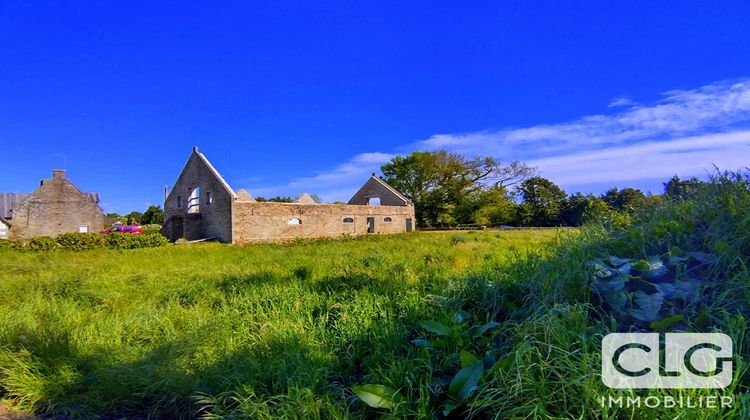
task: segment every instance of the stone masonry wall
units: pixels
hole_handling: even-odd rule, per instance
[[[44,180],[41,186],[13,210],[12,226],[10,230],[10,238],[15,239],[28,239],[39,236],[55,236],[63,233],[78,232],[80,225],[87,225],[89,233],[97,233],[104,228],[104,215],[102,209],[88,195],[83,193],[69,181],[65,178],[65,171],[54,171],[52,179]]]
[[[168,196],[165,203],[165,223],[162,233],[173,241],[180,239],[173,228],[177,224],[182,226],[182,237],[189,240],[194,240],[206,238],[215,238],[222,242],[232,242],[232,205],[234,198],[217,174],[204,157],[194,150],[179,177]],[[189,213],[188,202],[192,192],[197,186],[200,191],[200,213]],[[211,195],[211,204],[207,200],[207,194]],[[174,219],[181,218],[181,224]]]
[[[374,217],[375,234],[406,232],[407,217],[414,223],[414,206],[373,206],[330,204],[307,204],[258,202],[249,202],[235,201],[233,211],[233,237],[235,243],[282,241],[300,238],[316,238],[367,235],[367,217]],[[300,219],[301,225],[289,224],[289,219]],[[353,219],[353,223],[344,223],[343,219],[348,217]],[[387,217],[391,218],[390,222],[383,221]]]
[[[380,203],[384,206],[403,206],[407,204],[402,198],[383,185],[382,181],[376,178],[374,174],[354,195],[349,201],[348,204],[353,205],[367,205],[370,198],[375,197],[380,198]]]

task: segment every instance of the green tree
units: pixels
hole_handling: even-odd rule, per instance
[[[684,199],[692,196],[707,184],[695,177],[686,180],[682,180],[676,175],[666,183],[664,183],[664,192],[667,197],[674,198],[680,198]]]
[[[164,218],[164,213],[161,206],[156,205],[152,205],[142,214],[141,218],[140,223],[145,224],[163,224]]]
[[[562,223],[568,226],[579,226],[591,220],[595,220],[604,217],[609,213],[609,209],[606,203],[601,199],[592,194],[586,195],[579,192],[568,197],[561,211],[561,217]]]
[[[611,188],[601,197],[607,204],[611,208],[616,210],[629,212],[631,213],[645,207],[648,201],[645,194],[640,190],[632,188],[624,188],[622,191],[617,188]]]
[[[555,226],[561,224],[561,212],[566,203],[567,195],[561,188],[548,179],[540,177],[532,177],[522,182],[518,188],[518,191],[522,198],[522,203],[519,209],[519,220],[523,225],[532,226]]]
[[[270,198],[267,199],[263,197],[256,197],[256,201],[259,202],[275,202],[290,203],[294,201],[295,200],[291,197],[285,197],[278,196]]]
[[[407,156],[397,156],[381,168],[387,182],[395,188],[410,198],[414,202],[418,226],[444,226],[459,223],[475,223],[480,209],[493,200],[488,198],[496,197],[498,191],[506,191],[509,186],[516,184],[534,173],[534,169],[521,162],[515,162],[505,165],[490,157],[465,158],[459,154],[441,150],[424,152],[414,152]],[[485,208],[480,214],[490,211]]]
[[[134,225],[141,224],[142,214],[139,212],[134,211],[124,216],[126,225]]]

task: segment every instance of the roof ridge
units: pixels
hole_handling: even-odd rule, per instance
[[[413,202],[407,197],[402,194],[397,190],[375,174],[371,174],[371,178],[373,178],[396,195],[407,203],[413,205]]]

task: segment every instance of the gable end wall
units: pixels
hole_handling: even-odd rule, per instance
[[[13,210],[13,219],[10,230],[10,239],[28,239],[40,236],[48,236],[53,237],[63,233],[79,232],[79,225],[87,225],[90,233],[97,233],[104,228],[104,215],[102,210],[88,195],[83,193],[66,178],[44,180],[42,185]]]
[[[177,218],[181,218],[182,229],[184,238],[190,240],[209,238],[214,238],[222,242],[232,243],[232,204],[234,200],[232,193],[213,170],[197,152],[193,152],[169,194],[164,205],[165,211],[165,224],[161,232],[171,240],[174,241],[181,238],[175,232],[174,225],[178,223]],[[200,187],[200,213],[187,214],[187,203],[191,193],[195,187]],[[206,198],[207,191],[211,193],[212,203],[207,205]],[[177,196],[181,197],[181,207],[178,207]]]
[[[405,206],[409,204],[387,187],[373,177],[371,177],[354,195],[349,201],[348,204],[353,205],[368,205],[369,198],[374,197],[379,197],[382,206]]]

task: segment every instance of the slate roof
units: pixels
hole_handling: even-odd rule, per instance
[[[247,201],[254,202],[256,201],[251,194],[250,194],[244,189],[240,189],[236,191],[236,195],[237,195],[239,201]]]
[[[305,192],[297,197],[294,201],[294,203],[303,204],[316,204],[318,203],[314,200],[312,196]]]

